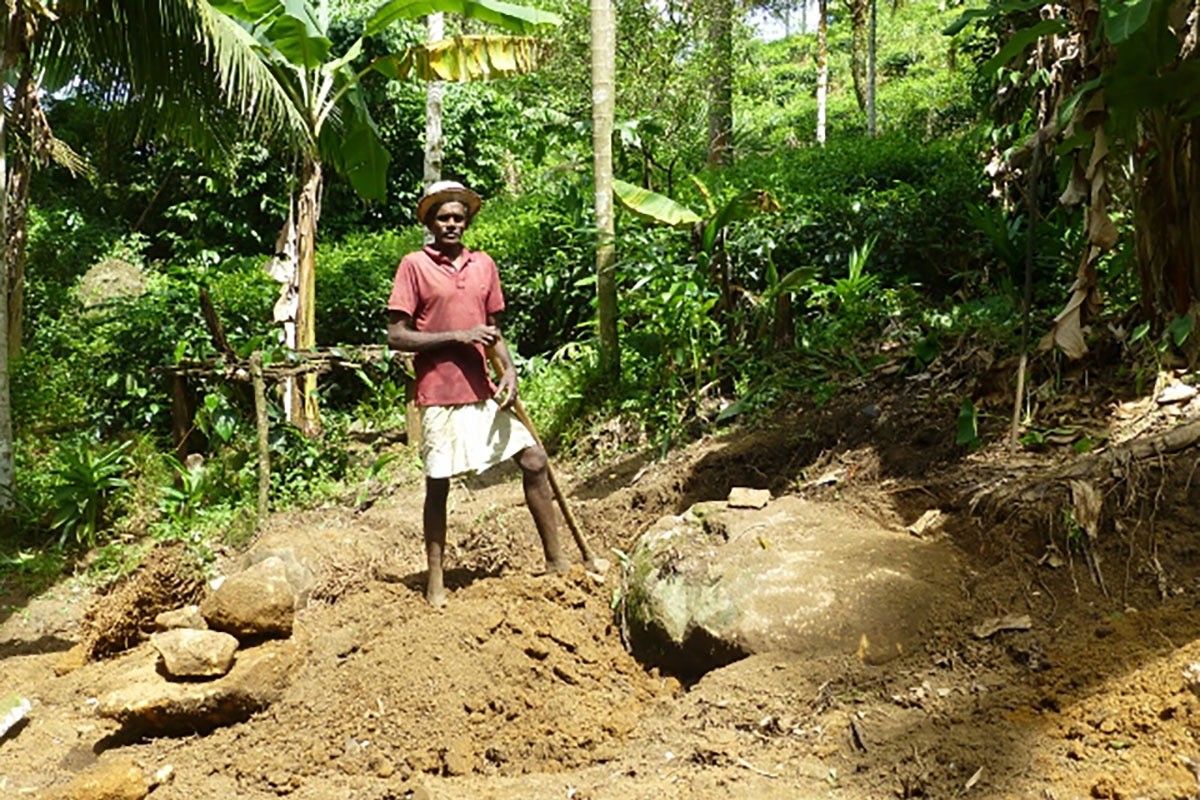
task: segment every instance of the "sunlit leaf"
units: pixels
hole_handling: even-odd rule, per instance
[[[438,12],[452,13],[480,20],[514,33],[531,34],[543,26],[560,24],[562,19],[559,15],[536,8],[517,5],[499,0],[390,0],[379,7],[366,26],[364,36],[374,36],[400,19],[414,19]]]
[[[1155,0],[1107,0],[1102,5],[1105,31],[1110,42],[1118,44],[1124,41],[1141,29],[1149,19]]]
[[[781,279],[776,287],[776,292],[794,292],[804,288],[814,280],[817,271],[815,267],[808,266],[791,270]]]
[[[292,64],[307,69],[317,69],[327,59],[332,43],[307,15],[297,16],[290,13],[278,16],[266,32],[266,36],[278,51]]]
[[[349,47],[343,55],[323,65],[322,68],[326,73],[333,73],[352,62],[361,55],[363,48],[363,39],[359,38]]]
[[[666,196],[619,180],[613,180],[614,195],[620,204],[642,219],[659,224],[675,227],[683,227],[693,225],[701,220],[700,216],[691,210]]]
[[[979,442],[978,429],[978,418],[977,409],[969,398],[964,398],[957,417],[957,423],[956,444],[971,446]]]
[[[747,190],[732,198],[714,214],[705,227],[701,246],[703,251],[711,254],[717,235],[731,223],[765,213],[769,213],[780,210],[779,202],[766,190]]]
[[[351,96],[353,110],[341,142],[340,157],[343,172],[357,193],[365,199],[381,201],[386,200],[386,176],[390,158],[364,105],[356,93]]]
[[[502,35],[474,35],[456,37],[413,47],[404,52],[377,60],[373,68],[392,79],[403,79],[414,73],[421,80],[466,81],[486,80],[531,72],[537,68],[548,52],[548,42],[534,37],[518,37]]]
[[[1187,315],[1182,315],[1174,319],[1168,326],[1166,330],[1172,341],[1176,347],[1180,347],[1186,342],[1193,328],[1193,320],[1191,316]]]

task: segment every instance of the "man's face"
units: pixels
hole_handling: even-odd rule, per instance
[[[461,237],[469,222],[467,210],[463,203],[456,201],[449,201],[440,205],[429,218],[429,226],[436,246],[445,245],[461,245]]]

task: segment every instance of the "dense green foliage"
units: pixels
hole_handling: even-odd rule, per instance
[[[730,216],[707,241],[699,230],[659,227],[623,211],[618,218],[618,274],[623,373],[619,382],[597,380],[586,6],[563,0],[555,56],[540,72],[501,82],[449,86],[445,98],[445,175],[467,181],[488,199],[467,235],[467,246],[488,251],[500,265],[508,307],[504,328],[517,353],[530,404],[547,438],[567,448],[612,416],[659,447],[801,397],[821,403],[886,359],[908,373],[923,371],[956,336],[982,332],[1007,351],[1017,348],[1028,217],[1017,190],[984,172],[987,158],[1014,151],[1036,122],[1020,108],[1035,94],[1027,83],[997,95],[994,75],[980,68],[1003,42],[1013,20],[1001,16],[947,38],[941,32],[959,12],[923,1],[880,14],[878,138],[869,138],[850,81],[850,21],[835,17],[830,26],[829,143],[816,146],[816,37],[812,30],[767,43],[742,26],[736,38],[734,164],[723,170],[705,170],[708,62],[703,4],[619,0],[616,166],[619,179],[669,196],[707,221],[740,196],[761,198],[760,213]],[[241,356],[260,350],[268,361],[286,359],[272,314],[279,287],[264,270],[295,190],[295,155],[280,143],[241,142],[216,159],[202,159],[172,138],[143,138],[133,114],[83,92],[46,101],[54,133],[87,158],[91,172],[77,178],[52,165],[35,172],[30,224],[24,349],[13,373],[21,524],[0,555],[12,568],[33,571],[28,549],[52,546],[53,560],[122,530],[187,541],[202,552],[217,535],[235,543],[252,529],[256,462],[251,400],[245,383],[193,380],[196,409],[188,424],[204,463],[182,461],[171,440],[172,385],[165,368],[218,357],[197,298],[203,289],[211,297],[232,348]],[[366,76],[360,93],[390,158],[384,202],[366,203],[336,174],[327,178],[317,253],[317,340],[322,346],[380,344],[384,338],[383,307],[398,259],[423,241],[411,210],[420,190],[424,88]],[[395,365],[323,378],[324,437],[310,440],[285,423],[272,392],[272,503],[357,502],[370,479],[416,469],[412,460],[348,454],[349,437],[403,426],[403,382]],[[1068,171],[1047,169],[1036,200],[1041,209],[1033,259],[1035,325],[1047,323],[1073,275],[1083,237],[1080,213],[1051,208]],[[1137,295],[1132,256],[1123,244],[1098,261],[1120,307]],[[338,53],[357,36],[369,7],[341,3],[328,32]],[[424,35],[410,24],[369,41],[355,67]],[[452,32],[473,32],[472,20],[450,20]]]

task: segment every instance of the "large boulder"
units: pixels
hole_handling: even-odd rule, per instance
[[[296,594],[288,577],[286,564],[282,559],[272,556],[228,577],[204,598],[199,608],[210,628],[239,636],[291,636],[296,608]]]
[[[218,677],[230,672],[239,644],[237,639],[229,634],[216,631],[178,628],[152,635],[152,643],[162,657],[165,669],[171,676],[188,678],[203,677]]]
[[[762,509],[735,509],[722,502],[700,503],[683,515],[663,517],[642,536],[631,553],[626,570],[626,613],[637,650],[646,658],[691,678],[755,652],[786,651],[814,656],[853,652],[869,663],[881,663],[914,647],[934,605],[954,592],[959,571],[951,547],[888,530],[837,505],[784,496]]]
[[[157,653],[150,648],[143,650],[128,670],[122,672],[122,686],[103,695],[97,705],[97,714],[120,722],[126,732],[137,734],[184,734],[209,731],[218,727],[242,721],[268,706],[282,695],[297,661],[297,651],[293,642],[272,640],[240,652],[229,674],[209,681],[181,682],[167,680],[157,671]]]

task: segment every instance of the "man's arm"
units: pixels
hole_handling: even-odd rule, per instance
[[[495,360],[499,365],[501,372],[497,379],[497,390],[494,397],[502,408],[509,408],[516,402],[518,395],[518,382],[516,368],[503,337],[500,333],[498,317],[494,314],[489,314],[487,319],[488,325],[496,330],[497,334],[496,340],[488,347],[489,354],[494,354]]]
[[[492,324],[480,325],[469,329],[433,332],[425,332],[416,330],[411,316],[402,312],[388,311],[387,345],[393,349],[414,352],[423,352],[454,344],[481,344],[489,348],[501,340],[499,328]]]

